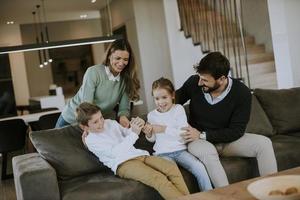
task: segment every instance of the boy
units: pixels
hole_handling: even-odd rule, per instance
[[[103,164],[110,168],[114,173],[122,178],[126,178],[139,181],[157,190],[163,198],[168,199],[174,198],[189,194],[187,187],[184,182],[183,178],[176,164],[158,157],[150,156],[148,152],[143,150],[137,149],[133,146],[138,138],[142,128],[144,127],[145,122],[139,118],[133,118],[130,123],[131,129],[124,128],[115,121],[114,120],[104,119],[98,106],[85,102],[80,104],[76,110],[77,114],[77,122],[86,135],[85,142],[88,149],[96,155]]]

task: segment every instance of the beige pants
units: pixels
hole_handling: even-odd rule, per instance
[[[152,187],[158,191],[162,197],[166,199],[170,199],[182,196],[189,194],[188,189],[178,168],[176,164],[170,161],[154,156],[141,156],[136,158],[129,160],[123,163],[118,167],[117,171],[117,175],[122,178],[126,178],[136,180],[141,182],[147,185]]]
[[[205,140],[197,140],[192,142],[188,144],[188,150],[202,161],[206,167],[211,180],[215,187],[220,187],[228,185],[228,180],[226,174],[222,165],[219,159],[219,154],[225,157],[229,156],[252,157],[256,157],[259,171],[260,175],[265,175],[277,172],[277,165],[271,140],[265,136],[254,134],[245,133],[242,137],[237,140],[230,143],[225,143],[214,145],[209,142]]]

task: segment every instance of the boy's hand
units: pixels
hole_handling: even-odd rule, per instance
[[[132,131],[136,133],[138,135],[140,134],[141,130],[144,126],[145,122],[144,120],[138,117],[136,118],[132,118],[131,122],[130,123]]]
[[[130,123],[127,117],[125,116],[120,116],[119,121],[119,122],[121,125],[122,126],[125,128],[129,128]]]
[[[85,146],[87,146],[85,142],[85,138],[87,137],[88,133],[87,131],[84,131],[82,135],[82,141]]]
[[[151,124],[150,123],[146,123],[144,127],[143,126],[142,130],[146,135],[149,139],[152,135],[152,130],[153,128]]]

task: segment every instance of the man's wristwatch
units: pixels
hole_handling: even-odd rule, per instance
[[[200,137],[199,135],[200,139],[206,140],[206,133],[207,132],[203,131],[201,132],[200,133]]]

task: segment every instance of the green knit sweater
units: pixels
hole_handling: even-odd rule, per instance
[[[82,85],[77,93],[67,104],[64,109],[62,113],[64,120],[71,124],[76,122],[76,114],[75,116],[76,109],[80,103],[84,102],[88,102],[93,103],[99,106],[103,115],[109,115],[113,110],[115,106],[119,103],[119,107],[118,116],[129,116],[130,106],[128,95],[125,90],[126,84],[121,75],[120,81],[113,81],[109,80],[107,74],[106,74],[104,65],[96,65],[88,68],[84,76]]]

